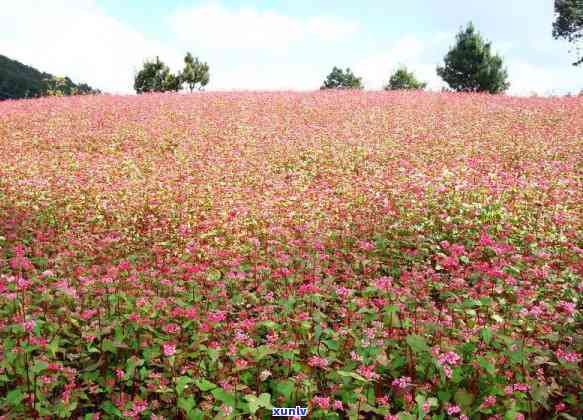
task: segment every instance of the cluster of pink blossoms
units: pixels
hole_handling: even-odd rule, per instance
[[[329,397],[314,396],[312,400],[314,407],[321,408],[327,410],[331,408],[335,410],[343,410],[343,403],[338,400],[334,400]]]
[[[452,367],[458,365],[461,361],[461,357],[456,353],[451,351],[442,353],[439,348],[436,347],[432,349],[432,354],[436,357],[439,364],[442,367],[447,378],[451,378],[453,373]]]
[[[309,366],[314,367],[324,368],[327,367],[329,362],[324,358],[317,356],[313,356],[309,358],[308,362]]]

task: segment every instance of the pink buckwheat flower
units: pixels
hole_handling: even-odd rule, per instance
[[[168,357],[174,356],[176,352],[176,348],[175,344],[163,344],[163,354]]]
[[[115,369],[115,373],[117,378],[121,380],[124,378],[125,374],[123,370],[121,369]]]
[[[308,363],[309,366],[314,367],[324,368],[328,366],[328,361],[324,358],[316,356],[313,356],[309,358]]]
[[[447,409],[447,413],[451,416],[461,413],[461,409],[459,406],[455,405],[450,405]]]
[[[410,377],[402,377],[395,379],[392,381],[392,385],[396,387],[401,389],[405,389],[411,385],[412,381]]]
[[[483,408],[489,408],[495,405],[496,403],[496,396],[487,396],[481,406]]]
[[[243,359],[237,359],[235,362],[236,367],[239,369],[244,369],[248,366],[249,362]]]
[[[175,323],[171,323],[164,326],[164,330],[165,332],[170,334],[174,334],[180,331],[180,327],[176,324]]]
[[[316,408],[317,407],[324,409],[325,410],[326,410],[330,408],[330,397],[322,397],[317,396],[313,397],[312,402]]]
[[[375,380],[380,378],[380,374],[379,376],[375,371],[375,367],[373,366],[360,366],[357,371],[360,375],[369,380]]]

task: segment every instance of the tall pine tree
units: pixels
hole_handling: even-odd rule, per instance
[[[503,66],[502,58],[491,51],[491,43],[485,41],[470,21],[465,29],[461,29],[457,35],[455,44],[444,57],[444,66],[437,67],[437,73],[453,90],[465,92],[488,92],[494,94],[504,92],[510,85],[507,80],[508,76],[507,71]]]
[[[583,0],[555,0],[554,7],[556,19],[553,25],[553,30],[552,34],[555,39],[564,39],[573,44],[580,56],[573,64],[577,66],[583,64],[583,55],[581,51],[583,47]]]
[[[182,82],[186,83],[191,93],[196,87],[201,90],[207,85],[210,79],[208,63],[199,61],[198,57],[195,59],[189,51],[185,56],[184,61],[185,65],[181,75]]]

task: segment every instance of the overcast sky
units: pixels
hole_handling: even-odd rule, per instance
[[[405,64],[433,89],[438,89],[443,85],[434,70],[454,41],[455,33],[470,20],[503,57],[509,72],[512,94],[562,94],[583,89],[583,66],[573,67],[570,63],[576,59],[568,44],[552,39],[553,0],[362,0],[358,1],[328,0],[249,1],[227,0],[202,1],[168,0],[3,0],[0,17],[0,53],[49,73],[67,75],[77,82],[85,82],[104,91],[115,93],[132,93],[133,77],[145,58],[157,55],[174,70],[179,70],[186,50],[210,63],[211,77],[207,90],[243,89],[285,89],[304,90],[317,89],[333,66],[351,67],[358,76],[362,76],[367,89],[380,89],[398,64]]]

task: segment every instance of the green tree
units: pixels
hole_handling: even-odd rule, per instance
[[[198,57],[194,58],[189,51],[187,53],[184,59],[185,66],[181,74],[181,78],[182,82],[186,83],[191,93],[198,85],[198,89],[201,90],[207,85],[210,79],[208,63],[199,61]]]
[[[68,77],[59,77],[43,72],[2,55],[0,55],[0,101],[4,99],[14,99],[55,95],[62,96],[80,94],[97,94],[101,92],[84,83],[76,84]]]
[[[75,95],[96,94],[101,93],[97,90],[95,90],[85,83],[77,84],[73,83],[69,77],[57,76],[50,76],[43,78],[44,94],[48,96],[68,96]]]
[[[180,90],[182,85],[182,82],[180,74],[176,75],[172,73],[169,72],[165,74],[165,75],[162,86],[163,86],[163,91],[174,91],[176,92]]]
[[[320,89],[363,89],[362,79],[355,76],[348,67],[345,71],[335,66],[330,74],[329,74]]]
[[[401,66],[392,74],[387,85],[383,88],[386,90],[421,90],[426,89],[427,83],[418,81],[415,76],[413,72],[409,71],[405,66]]]
[[[134,81],[134,88],[138,94],[149,92],[155,92],[176,91],[180,90],[181,82],[180,75],[175,75],[171,73],[169,68],[156,56],[155,60],[146,60],[143,65],[143,67],[136,75]]]
[[[72,90],[68,82],[70,79],[64,77],[58,76],[52,76],[44,80],[45,83],[46,93],[47,96],[64,96],[74,94],[77,92]]]
[[[502,58],[491,51],[491,43],[485,41],[470,21],[465,29],[462,28],[456,37],[456,43],[449,51],[444,58],[444,66],[437,67],[437,73],[454,91],[473,92],[488,92],[494,94],[504,92],[511,85],[507,81],[508,76],[507,71],[503,66]]]
[[[554,8],[556,19],[553,25],[553,29],[552,34],[555,39],[564,39],[575,45],[580,57],[572,64],[576,66],[583,64],[583,55],[581,55],[581,43],[583,40],[583,0],[555,0]]]

